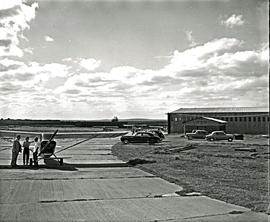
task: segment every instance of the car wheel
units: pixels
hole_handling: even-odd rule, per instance
[[[129,142],[129,140],[125,139],[123,141],[124,144],[128,144]]]
[[[234,140],[232,138],[228,138],[228,141],[231,142]]]

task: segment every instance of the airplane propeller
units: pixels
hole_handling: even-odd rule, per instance
[[[58,128],[51,136],[50,138],[42,149],[41,151],[40,149],[40,152],[38,156],[40,156],[42,151],[46,149],[50,143],[54,138],[56,135],[58,131]]]

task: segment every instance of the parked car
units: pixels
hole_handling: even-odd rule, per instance
[[[125,135],[120,138],[120,139],[124,144],[133,143],[147,143],[152,144],[156,143],[161,142],[161,139],[157,136],[150,132],[138,132],[133,135]]]
[[[163,133],[159,130],[150,130],[149,132],[153,133],[154,135],[159,137],[161,140],[165,139],[165,137]]]
[[[190,133],[186,133],[186,136],[189,140],[194,139],[205,139],[206,135],[208,135],[208,132],[205,130],[195,130],[195,132]]]
[[[217,140],[229,140],[227,141],[232,142],[234,137],[233,136],[232,134],[227,134],[223,131],[213,131],[211,134],[207,135],[206,136],[206,140],[212,141]]]

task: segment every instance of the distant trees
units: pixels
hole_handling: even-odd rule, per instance
[[[110,121],[113,122],[118,122],[119,121],[117,116],[114,116],[112,120]]]

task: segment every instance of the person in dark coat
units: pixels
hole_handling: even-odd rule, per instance
[[[12,167],[16,167],[17,165],[17,158],[19,154],[20,153],[22,148],[21,149],[20,138],[21,138],[20,135],[17,135],[17,136],[13,143],[12,152],[12,156],[11,165]]]

